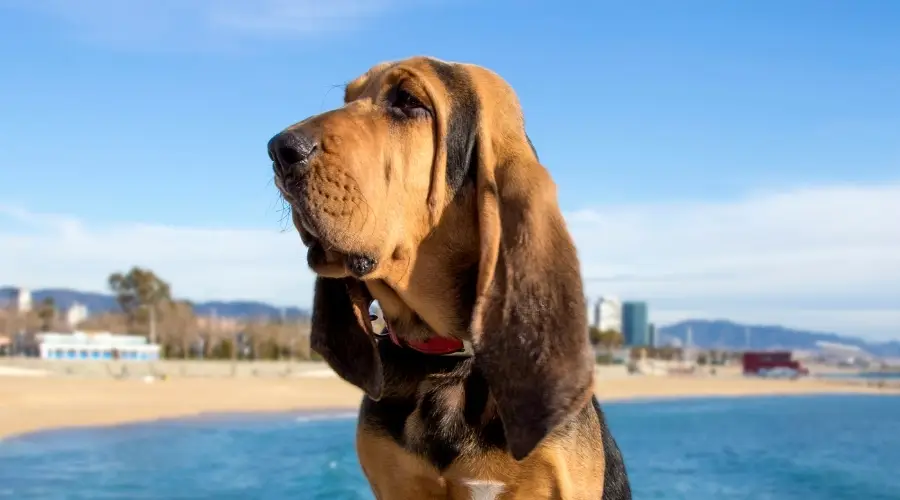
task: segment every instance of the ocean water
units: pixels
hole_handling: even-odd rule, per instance
[[[610,425],[624,453],[636,499],[731,499],[900,500],[900,397],[886,396],[839,395],[724,399],[702,399],[604,404]],[[276,415],[229,415],[101,428],[41,432],[0,442],[0,499],[36,499],[373,499],[357,463],[354,448],[355,416],[351,414],[280,414]]]

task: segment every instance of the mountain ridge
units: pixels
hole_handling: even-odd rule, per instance
[[[693,346],[706,349],[726,349],[730,350],[761,349],[814,350],[818,341],[831,342],[855,346],[873,355],[887,357],[900,357],[900,341],[873,342],[851,335],[803,330],[776,325],[748,325],[722,319],[690,319],[659,327],[657,333],[660,345],[674,342],[684,345],[690,327]],[[309,318],[309,310],[295,306],[283,308],[259,301],[243,300],[224,301],[215,300],[194,303],[195,314],[208,316],[214,313],[220,317],[241,318],[261,317],[278,318],[283,314],[287,319]],[[86,305],[91,314],[118,311],[119,307],[114,296],[108,293],[86,292],[65,288],[45,288],[31,291],[33,303],[38,303],[48,297],[52,297],[58,308],[65,309],[75,302]],[[9,298],[15,287],[0,287],[0,300]]]
[[[778,325],[758,325],[742,324],[722,319],[689,319],[658,328],[659,344],[666,344],[675,339],[683,346],[686,341],[688,328],[691,330],[691,345],[707,349],[750,349],[755,350],[774,349],[797,350],[813,350],[817,348],[817,342],[830,342],[858,347],[870,354],[885,357],[900,357],[900,341],[893,340],[880,342],[870,341],[857,336],[825,332],[810,331],[790,328]]]
[[[281,317],[283,313],[286,319],[308,318],[310,313],[307,309],[296,307],[279,307],[261,301],[241,300],[226,301],[220,300],[193,302],[195,314],[205,316],[215,314],[220,317],[241,318],[263,317],[276,318]],[[52,298],[58,309],[66,309],[76,302],[86,306],[90,314],[120,311],[119,306],[114,295],[96,292],[86,292],[65,288],[48,288],[31,290],[32,300],[35,305],[48,297]],[[0,300],[9,298],[17,287],[0,287]]]

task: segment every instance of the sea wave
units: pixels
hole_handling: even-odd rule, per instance
[[[893,464],[900,463],[900,418],[900,397],[857,395],[819,395],[798,397],[740,398],[713,398],[637,404],[604,404],[608,423],[624,455],[635,498],[718,500],[754,500],[763,497],[773,500],[801,498],[832,499],[856,498],[896,500],[900,481]],[[298,498],[338,500],[373,500],[371,489],[360,467],[354,444],[356,412],[343,409],[325,409],[268,415],[242,414],[224,418],[204,418],[41,433],[7,440],[0,448],[0,497],[18,500],[56,498]]]
[[[339,412],[329,412],[301,415],[295,418],[295,423],[300,423],[319,422],[325,420],[329,420],[350,419],[357,418],[358,414],[356,411],[341,411]]]

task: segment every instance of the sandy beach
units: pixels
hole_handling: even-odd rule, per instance
[[[318,366],[286,376],[184,377],[171,376],[163,380],[146,381],[139,377],[118,379],[109,377],[69,376],[7,366],[0,374],[0,438],[51,428],[104,425],[197,415],[205,413],[282,411],[321,409],[356,410],[362,393]],[[900,390],[870,387],[842,382],[811,379],[792,380],[766,380],[729,376],[631,376],[598,372],[595,391],[602,402],[640,398],[671,398],[697,396],[731,396],[846,393],[898,394]]]

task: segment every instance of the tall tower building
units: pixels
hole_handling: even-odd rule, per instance
[[[32,296],[29,290],[25,288],[18,288],[12,292],[11,303],[13,310],[22,314],[30,312],[32,309]]]
[[[622,332],[622,303],[616,296],[603,296],[596,302],[595,309],[595,325],[602,331],[612,330],[613,331]]]
[[[638,301],[630,301],[624,303],[622,307],[622,331],[626,345],[631,346],[645,346],[650,345],[648,322],[648,310],[646,302]]]

